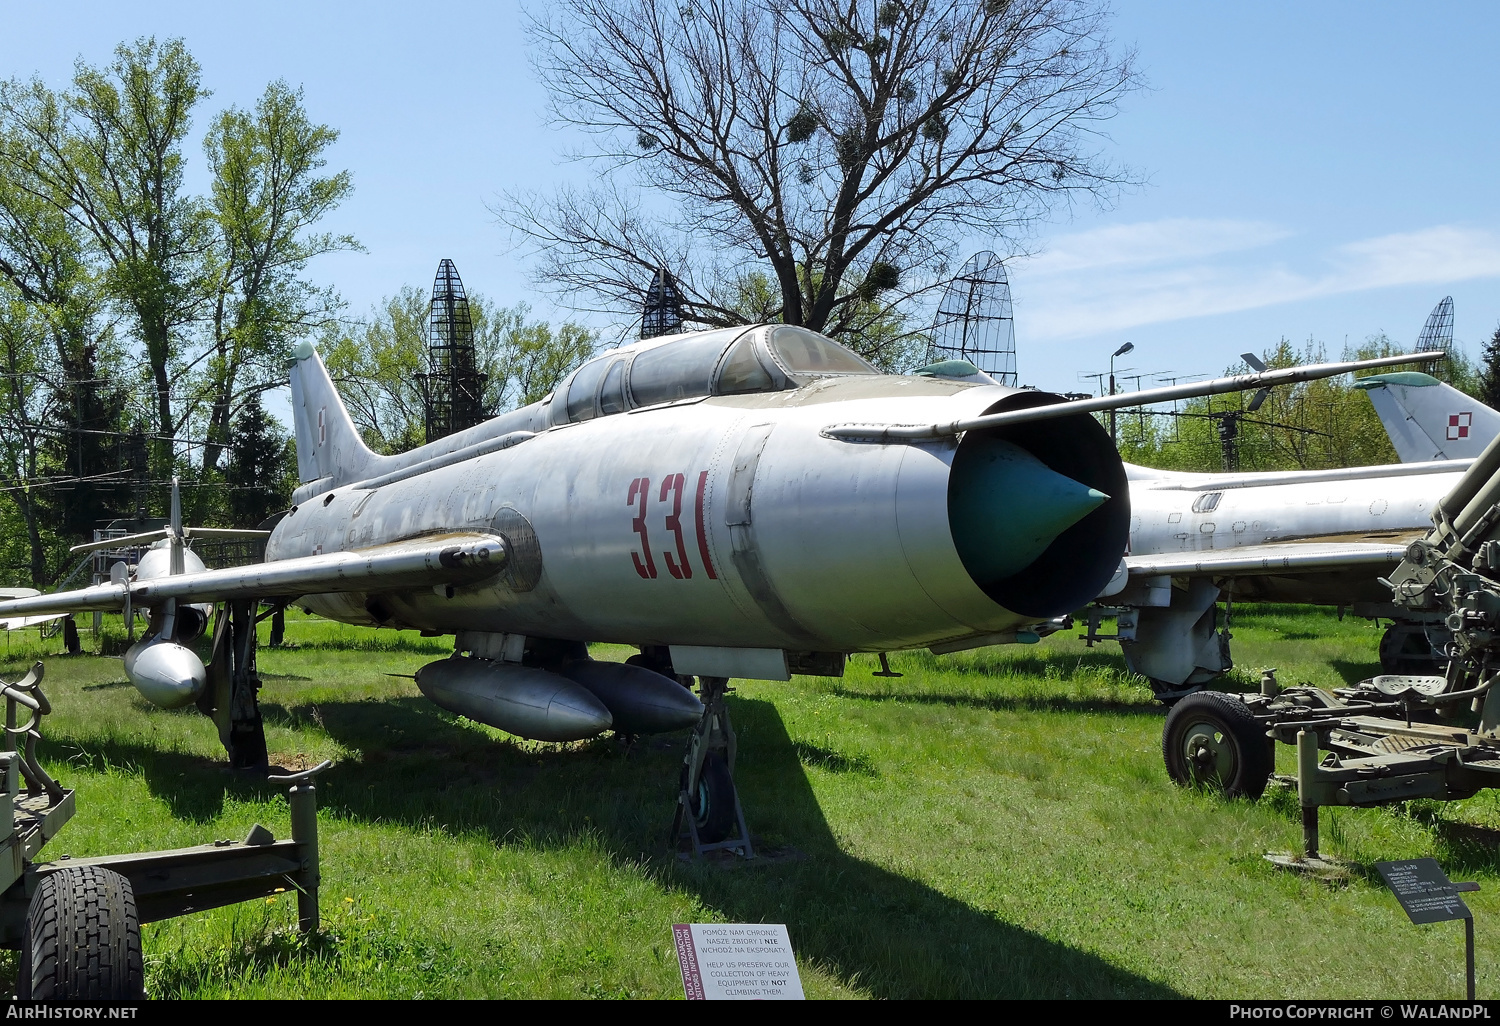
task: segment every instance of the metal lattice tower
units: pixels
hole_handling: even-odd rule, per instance
[[[927,356],[929,364],[949,359],[966,359],[1001,384],[1014,387],[1018,384],[1013,313],[1008,278],[1002,261],[992,252],[985,251],[972,256],[949,285],[938,308]]]
[[[640,338],[647,339],[675,333],[681,330],[683,322],[682,311],[682,296],[672,275],[663,268],[658,268],[644,299]]]
[[[440,263],[434,283],[429,316],[429,372],[421,375],[425,404],[426,438],[429,442],[480,423],[486,418],[483,402],[483,392],[486,376],[478,372],[475,363],[474,329],[463,285],[452,260],[444,258]]]
[[[1441,350],[1446,352],[1450,349],[1453,339],[1453,328],[1454,314],[1452,297],[1448,296],[1442,299],[1431,312],[1418,338],[1416,348],[1420,352]]]

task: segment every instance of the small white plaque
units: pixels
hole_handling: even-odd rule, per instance
[[[747,1000],[805,999],[792,948],[785,924],[674,924],[673,931],[686,997],[690,1000],[720,999]]]

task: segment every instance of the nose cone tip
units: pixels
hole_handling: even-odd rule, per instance
[[[1011,443],[998,440],[986,444],[961,468],[956,465],[950,491],[950,525],[963,562],[977,582],[994,582],[1016,574],[1036,560],[1059,536],[1111,499],[1110,495],[1049,468],[1029,452]]]

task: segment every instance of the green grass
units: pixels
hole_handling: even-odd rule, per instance
[[[437,711],[401,676],[449,651],[451,642],[291,618],[286,649],[261,649],[262,699],[273,762],[296,767],[336,758],[320,785],[324,932],[300,939],[290,896],[147,926],[148,988],[157,997],[680,997],[670,924],[688,921],[787,922],[809,997],[1455,997],[1463,993],[1461,926],[1411,927],[1369,866],[1379,859],[1434,855],[1457,877],[1477,879],[1479,994],[1500,991],[1495,955],[1500,947],[1500,802],[1490,793],[1459,803],[1324,812],[1324,849],[1358,863],[1353,879],[1337,886],[1279,873],[1260,857],[1269,849],[1293,850],[1301,839],[1295,799],[1284,793],[1233,803],[1171,786],[1160,764],[1161,710],[1108,644],[1089,650],[1071,634],[1026,647],[892,657],[903,678],[873,678],[874,659],[855,657],[843,678],[740,683],[731,703],[740,741],[739,782],[749,824],[775,860],[736,867],[682,863],[665,853],[682,738],[622,746],[612,738],[567,746],[524,742]],[[79,814],[47,852],[87,855],[242,837],[257,820],[282,837],[290,828],[279,790],[226,772],[212,724],[196,713],[151,710],[124,680],[117,658],[47,656],[46,760],[51,772],[78,791]],[[1253,687],[1263,666],[1278,666],[1280,681],[1337,685],[1374,672],[1378,630],[1366,622],[1292,606],[1236,609],[1234,687]],[[12,676],[59,644],[16,633],[0,673]]]

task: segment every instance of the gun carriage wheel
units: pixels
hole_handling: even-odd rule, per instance
[[[1230,797],[1259,798],[1275,766],[1265,729],[1236,697],[1217,692],[1199,692],[1183,698],[1174,704],[1166,720],[1163,736],[1163,755],[1169,775],[1179,785],[1217,788]]]

